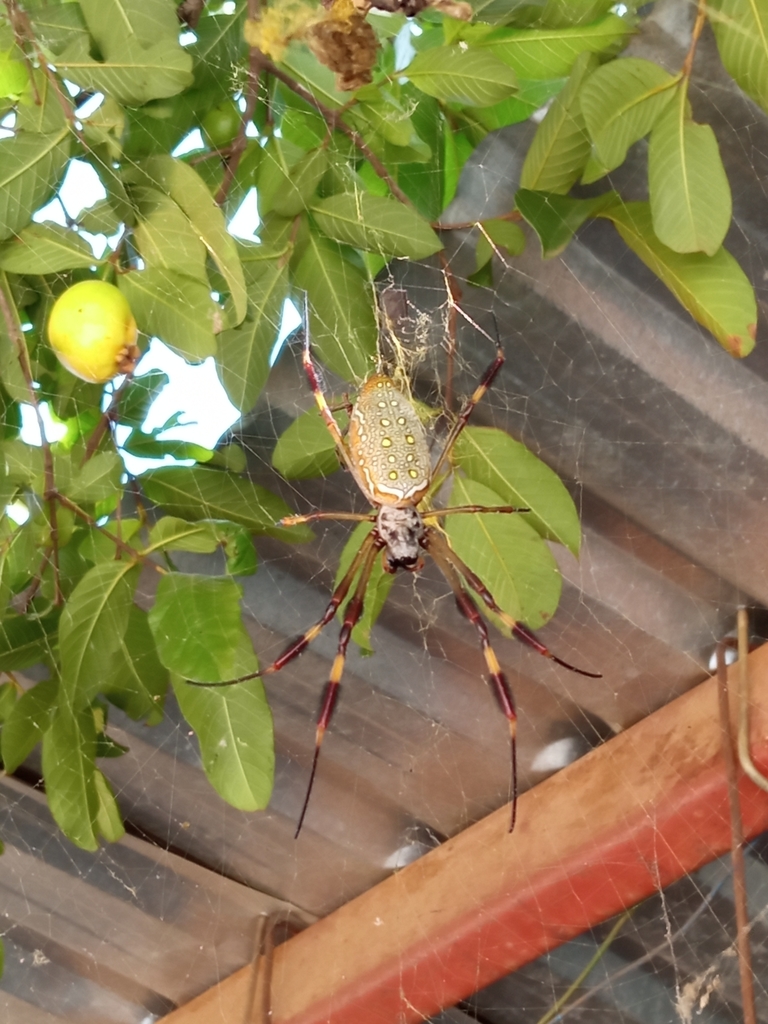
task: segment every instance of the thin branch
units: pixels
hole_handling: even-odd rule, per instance
[[[115,544],[118,549],[126,554],[137,562],[148,562],[159,572],[164,574],[165,570],[150,559],[147,555],[131,546],[120,537],[112,533],[99,524],[94,518],[67,497],[59,492],[55,492],[55,498],[62,505],[70,510],[92,528],[97,530]]]
[[[383,163],[370,148],[363,137],[343,120],[340,111],[327,107],[307,89],[258,51],[262,69],[284,84],[318,111],[330,128],[338,129],[348,137],[359,151],[368,161],[377,175],[386,183],[393,196],[406,206],[412,207],[412,203],[392,178]]]
[[[45,427],[35,386],[26,343],[16,309],[7,282],[7,277],[3,272],[0,276],[0,310],[5,321],[8,334],[16,348],[20,366],[29,393],[30,403],[34,409],[41,437],[44,471],[44,487],[43,500],[48,501],[51,545],[51,562],[54,574],[54,604],[58,605],[62,603],[63,597],[60,586],[57,509],[54,498],[55,492],[55,484],[52,451],[46,435]]]
[[[52,549],[50,545],[45,549],[40,566],[35,576],[27,587],[12,598],[11,605],[18,614],[26,614],[30,604],[36,595],[42,583],[45,570],[51,559]]]
[[[690,77],[692,71],[692,67],[698,42],[706,20],[706,4],[705,0],[698,0],[696,17],[693,28],[691,41],[688,52],[681,68],[681,75],[687,81]]]
[[[176,10],[178,21],[192,30],[196,28],[205,6],[206,0],[183,0]]]
[[[251,47],[249,54],[248,83],[246,93],[246,107],[242,117],[237,136],[230,148],[230,155],[226,162],[225,169],[222,182],[216,194],[215,201],[218,206],[223,205],[234,180],[238,167],[246,148],[247,142],[246,130],[255,113],[262,67],[260,53],[256,48]]]
[[[81,463],[81,467],[94,455],[103,436],[114,420],[116,415],[120,399],[124,391],[133,379],[133,372],[127,374],[118,388],[114,390],[109,404],[90,437],[87,443],[84,455]]]
[[[722,749],[726,772],[731,823],[731,852],[733,868],[733,881],[737,928],[736,946],[739,964],[744,1024],[757,1024],[749,933],[750,929],[747,906],[743,827],[739,797],[737,760],[730,718],[727,665],[725,659],[726,642],[720,641],[717,646],[717,677]]]
[[[737,745],[739,761],[742,769],[755,784],[768,793],[768,779],[758,768],[753,761],[750,748],[749,723],[749,710],[750,692],[748,655],[749,651],[749,632],[748,613],[746,608],[740,608],[737,613],[738,635],[738,675],[737,680],[739,719]]]

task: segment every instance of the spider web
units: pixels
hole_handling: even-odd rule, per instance
[[[567,673],[501,635],[493,641],[518,703],[521,789],[527,789],[688,690],[710,674],[716,641],[733,629],[736,606],[751,604],[756,640],[762,635],[768,590],[764,523],[767,492],[766,356],[760,344],[746,366],[728,361],[605,224],[593,223],[556,260],[542,262],[534,238],[520,258],[495,258],[493,290],[471,287],[477,235],[461,228],[451,234],[451,265],[462,292],[456,347],[448,347],[449,283],[442,268],[393,264],[379,276],[379,288],[405,292],[409,304],[388,357],[410,381],[415,397],[439,410],[454,411],[492,358],[497,326],[508,361],[471,422],[504,428],[562,475],[583,516],[584,544],[580,561],[555,548],[565,587],[558,612],[540,634],[560,656],[601,670],[598,682]],[[17,779],[0,779],[5,970],[0,986],[0,1021],[142,1022],[148,1024],[251,960],[255,920],[262,911],[291,905],[305,922],[328,913],[509,800],[507,726],[483,680],[484,664],[473,629],[459,616],[445,581],[430,563],[416,576],[400,573],[372,635],[373,657],[351,647],[338,707],[326,741],[302,838],[291,839],[307,780],[319,694],[336,650],[338,632],[332,623],[305,654],[267,682],[277,735],[277,786],[268,812],[248,815],[225,805],[204,781],[195,739],[171,697],[162,723],[149,731],[114,709],[109,732],[131,750],[105,767],[129,825],[130,837],[91,856],[60,836],[30,781],[39,768],[33,759]],[[730,860],[724,857],[642,902],[586,974],[615,922],[607,922],[541,957],[436,1018],[453,1024],[539,1022],[575,982],[574,997],[560,1018],[648,1023],[741,1020]],[[264,662],[323,613],[349,529],[345,523],[326,523],[308,546],[258,539],[259,571],[244,582],[248,629]],[[691,96],[697,118],[715,126],[735,196],[735,224],[727,242],[763,298],[766,260],[762,185],[768,141],[765,118],[729,83],[706,45]],[[277,491],[297,510],[365,508],[347,474],[289,483],[270,467],[275,441],[296,414],[313,406],[296,345],[288,345],[279,358],[258,406],[232,434],[247,451],[252,479]],[[444,223],[462,223],[503,214],[511,208],[519,170],[535,126],[529,122],[490,135],[472,156]],[[747,850],[747,877],[759,1020],[768,1020],[766,838],[758,837]],[[689,20],[685,3],[664,3],[633,52],[675,64]],[[626,199],[645,196],[642,143],[611,180]],[[185,572],[221,572],[214,555],[178,557]],[[358,383],[328,377],[328,392],[338,395]]]

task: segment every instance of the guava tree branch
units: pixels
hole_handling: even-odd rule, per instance
[[[187,26],[191,29],[196,28],[205,6],[206,0],[183,0],[176,10],[177,17],[180,23]]]
[[[160,574],[165,574],[166,570],[148,557],[145,553],[138,550],[118,536],[103,527],[88,513],[65,495],[57,491],[55,497],[62,505],[71,511],[93,529],[97,530],[114,544],[116,548],[130,557],[133,561],[147,563],[154,567]]]
[[[96,452],[103,436],[116,417],[120,400],[125,390],[133,379],[133,371],[126,374],[119,387],[113,391],[108,407],[104,411],[99,421],[89,439],[81,463],[82,467]]]
[[[249,62],[246,92],[245,91],[246,104],[236,138],[230,147],[230,152],[226,161],[223,179],[215,198],[217,205],[222,206],[230,189],[247,144],[246,130],[254,115],[258,97],[262,68],[261,53],[252,45],[249,49]],[[260,0],[248,0],[248,18],[255,21],[260,15]]]
[[[411,207],[412,203],[393,179],[382,162],[371,149],[361,134],[343,121],[342,112],[328,107],[320,101],[306,88],[257,50],[261,67],[318,111],[325,121],[329,128],[339,130],[349,138],[358,150],[368,161],[377,175],[386,183],[392,195],[405,205]]]
[[[54,602],[57,606],[62,603],[63,597],[60,585],[57,512],[55,496],[56,494],[52,451],[46,436],[45,427],[36,390],[26,343],[14,301],[8,284],[7,275],[3,272],[0,276],[0,307],[8,335],[16,349],[20,367],[28,390],[30,403],[34,410],[40,432],[44,471],[44,490],[43,499],[48,503],[49,513],[51,553],[50,557],[54,576]]]

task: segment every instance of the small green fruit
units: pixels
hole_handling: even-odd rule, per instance
[[[232,100],[228,100],[206,113],[201,124],[202,133],[207,144],[213,149],[222,149],[232,144],[237,137],[242,119],[242,114],[237,104]]]
[[[137,326],[126,298],[114,285],[98,280],[78,282],[62,294],[53,305],[48,324],[49,340],[60,362],[71,372],[83,380],[94,383],[104,383],[119,374],[131,372],[140,356],[137,344]]]

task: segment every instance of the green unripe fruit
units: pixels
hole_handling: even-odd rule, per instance
[[[228,100],[209,111],[202,120],[201,127],[203,136],[208,145],[213,149],[222,149],[232,144],[237,137],[242,119],[242,114],[237,104],[232,100]]]
[[[71,372],[83,380],[93,383],[104,383],[119,374],[131,372],[140,356],[137,344],[137,326],[126,298],[114,285],[98,280],[89,280],[73,285],[56,300],[50,315],[48,325],[49,341],[61,363]]]

